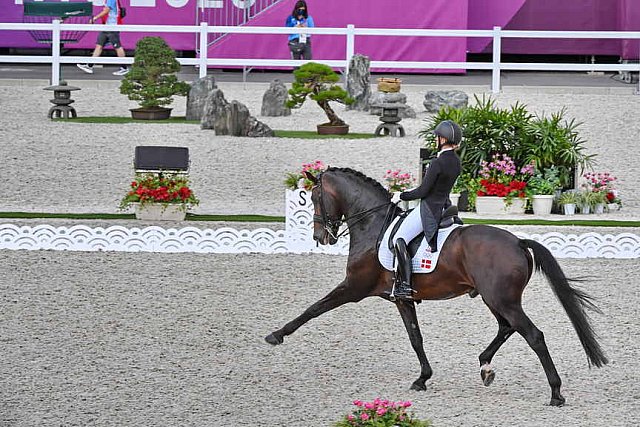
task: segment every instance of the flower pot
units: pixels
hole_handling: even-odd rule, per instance
[[[513,198],[510,205],[507,205],[504,197],[490,196],[479,196],[476,200],[476,212],[481,215],[494,215],[517,214],[524,214],[525,210],[525,203],[524,199],[518,198]]]
[[[453,206],[458,206],[458,203],[460,198],[460,194],[458,193],[451,193],[449,196],[449,198]]]
[[[575,213],[576,205],[574,204],[564,204],[563,206],[562,204],[564,215],[574,215]]]
[[[534,195],[532,198],[532,205],[533,211],[535,215],[548,215],[551,213],[554,197],[553,195]]]
[[[616,203],[610,203],[606,205],[607,209],[607,211],[611,212],[619,210],[620,206]]]
[[[349,125],[338,125],[322,124],[317,126],[317,133],[320,135],[343,135],[348,134],[349,130]]]
[[[596,204],[594,208],[594,213],[597,214],[604,214],[605,209],[605,205],[602,203],[598,203],[600,204]]]
[[[589,214],[591,213],[591,209],[590,205],[585,204],[580,206],[580,213],[583,214]]]
[[[135,207],[135,211],[136,219],[154,221],[180,221],[185,219],[186,213],[186,209],[180,204],[147,203],[143,204],[137,203]]]
[[[133,119],[140,120],[165,120],[170,118],[172,108],[156,107],[151,107],[149,108],[140,108],[130,109],[131,114]]]
[[[391,93],[399,92],[400,90],[402,80],[397,78],[386,78],[382,77],[377,79],[378,81],[377,87],[378,91],[382,92]]]

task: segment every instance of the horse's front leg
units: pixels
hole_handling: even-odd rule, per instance
[[[346,303],[359,301],[366,296],[347,286],[347,281],[345,280],[323,298],[315,303],[305,310],[302,314],[286,324],[284,327],[269,334],[265,339],[269,344],[276,345],[283,343],[284,337],[291,334],[308,321],[322,314]]]
[[[432,369],[430,366],[423,347],[423,338],[419,326],[416,313],[415,304],[413,301],[403,300],[396,300],[396,304],[408,333],[411,344],[419,360],[421,367],[421,373],[419,378],[413,382],[410,389],[420,391],[426,390],[426,382],[432,375]]]

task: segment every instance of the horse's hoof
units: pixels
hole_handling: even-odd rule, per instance
[[[283,339],[279,339],[272,333],[265,337],[265,341],[270,344],[273,345],[278,345],[283,343]]]
[[[418,381],[416,381],[411,385],[410,390],[415,391],[426,391],[426,386],[424,382]]]
[[[554,406],[559,407],[564,405],[565,403],[565,399],[564,397],[560,395],[559,397],[552,397],[550,402],[550,406]]]
[[[488,386],[494,381],[495,377],[495,371],[488,367],[483,366],[481,370],[481,376],[484,386]]]

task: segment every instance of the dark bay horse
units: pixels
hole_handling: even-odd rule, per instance
[[[586,315],[585,309],[597,309],[586,294],[572,287],[551,252],[536,241],[518,238],[505,230],[483,225],[472,225],[458,228],[452,232],[441,252],[437,268],[432,273],[413,275],[414,300],[430,300],[448,299],[466,294],[478,294],[499,322],[497,335],[479,357],[482,381],[488,386],[496,376],[490,364],[494,355],[514,332],[518,332],[538,356],[551,388],[551,405],[559,406],[566,402],[560,391],[561,381],[548,350],[542,333],[525,314],[521,305],[522,294],[535,268],[544,274],[571,321],[587,356],[590,365],[603,366],[607,361]],[[291,334],[308,321],[346,303],[359,301],[366,297],[377,296],[388,299],[393,281],[393,273],[386,270],[379,264],[377,256],[377,239],[389,220],[400,212],[390,201],[390,194],[376,181],[356,171],[345,168],[330,168],[315,178],[309,176],[315,183],[312,193],[314,208],[314,239],[322,244],[336,244],[339,226],[345,221],[349,228],[350,242],[346,277],[334,290],[308,308],[299,316],[264,338],[272,345],[281,344],[286,336]],[[408,300],[395,301],[421,366],[420,376],[410,387],[415,390],[426,390],[425,382],[433,375],[423,347],[423,339],[418,325],[414,301]]]

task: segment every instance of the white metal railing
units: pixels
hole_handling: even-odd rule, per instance
[[[336,60],[313,59],[333,67],[344,68],[348,73],[349,62],[355,51],[355,36],[453,37],[470,37],[493,38],[493,51],[492,62],[435,62],[413,61],[370,61],[370,68],[421,69],[459,69],[492,70],[491,92],[498,93],[501,87],[500,74],[501,70],[590,71],[607,71],[630,72],[640,71],[640,63],[616,64],[525,63],[509,63],[501,62],[501,43],[503,38],[594,39],[640,39],[640,31],[536,31],[502,30],[499,26],[489,30],[404,29],[376,28],[357,28],[353,25],[349,25],[345,28],[297,28],[296,32],[319,35],[343,35],[346,39],[346,54],[344,59]],[[206,23],[195,26],[117,25],[102,25],[98,28],[88,24],[62,24],[56,19],[51,24],[19,23],[0,23],[0,30],[49,30],[53,32],[51,56],[32,56],[0,55],[0,63],[52,63],[51,83],[55,85],[60,81],[60,63],[75,63],[128,64],[133,63],[133,58],[121,58],[73,56],[60,56],[60,34],[61,30],[78,31],[107,31],[161,33],[199,33],[199,48],[200,56],[196,58],[178,58],[180,64],[199,66],[199,77],[204,77],[207,72],[207,66],[242,66],[246,67],[263,66],[301,66],[305,60],[279,59],[220,58],[208,58],[207,43],[209,34],[214,33],[267,34],[289,34],[292,29],[285,27],[222,26],[211,26]],[[640,93],[640,82],[636,93]]]

